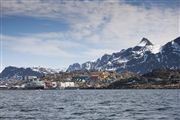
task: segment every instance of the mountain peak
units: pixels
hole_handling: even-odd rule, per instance
[[[71,65],[69,66],[67,71],[72,72],[70,71],[83,70],[93,70],[112,71],[122,72],[125,71],[129,71],[143,74],[152,71],[153,69],[162,68],[168,68],[179,69],[180,67],[179,61],[180,57],[180,49],[179,51],[180,45],[180,37],[179,37],[174,40],[165,44],[166,45],[161,46],[157,45],[153,45],[147,38],[142,38],[142,39],[139,44],[133,47],[131,47],[119,52],[113,53],[109,55],[106,54],[99,58],[95,61],[91,63],[84,63],[80,65]]]
[[[142,46],[153,45],[148,39],[143,37],[139,44],[138,45],[138,46]]]

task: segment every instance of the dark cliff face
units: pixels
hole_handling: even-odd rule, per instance
[[[169,42],[165,45],[163,46],[161,52],[157,54],[159,55],[158,57],[160,58],[162,66],[165,68],[173,68],[175,69],[180,68],[180,37],[179,37],[173,41]]]
[[[141,42],[139,43],[145,43],[145,45],[154,45],[146,38],[142,38]]]
[[[70,65],[67,71],[72,71],[81,70],[81,65],[78,63],[73,63],[75,64]]]
[[[153,69],[164,68],[173,68],[175,69],[180,68],[180,37],[179,37],[174,40],[162,46],[158,52],[153,52],[154,47],[155,47],[147,38],[143,38],[138,45],[135,46],[119,52],[114,53],[110,55],[105,54],[94,62],[88,62],[88,67],[86,66],[87,62],[82,64],[82,65],[79,64],[78,66],[70,65],[67,71],[74,71],[78,69],[79,70],[115,70],[119,72],[128,71],[139,73],[146,73],[152,71]]]
[[[41,72],[34,71],[30,68],[19,68],[11,66],[7,67],[0,73],[0,78],[3,79],[9,79],[14,78],[15,79],[19,77],[30,76],[34,76],[41,77],[45,74],[39,73]]]

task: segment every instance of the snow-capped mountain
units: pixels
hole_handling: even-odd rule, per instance
[[[9,79],[22,79],[26,76],[34,76],[41,77],[47,74],[52,74],[57,73],[59,72],[58,68],[57,70],[49,68],[38,67],[26,68],[21,67],[21,68],[16,67],[12,66],[8,66],[10,67],[6,67],[0,74],[0,79],[6,80]]]
[[[168,43],[161,47],[153,44],[146,38],[143,38],[140,42],[140,43],[133,47],[129,48],[125,50],[124,49],[119,52],[113,53],[110,55],[106,54],[101,57],[94,62],[86,62],[81,65],[78,63],[76,63],[72,65],[71,64],[67,70],[67,71],[84,70],[115,70],[119,72],[125,71],[129,71],[139,73],[144,73],[152,71],[153,69],[164,68],[173,68],[175,69],[180,68],[180,37],[179,37],[174,40]]]

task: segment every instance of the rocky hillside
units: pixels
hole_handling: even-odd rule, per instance
[[[40,67],[24,68],[22,67],[20,68],[12,66],[8,66],[10,67],[6,67],[0,74],[0,79],[4,80],[11,79],[17,79],[15,80],[19,79],[23,79],[24,76],[35,76],[40,77],[45,75],[46,74],[51,74],[59,72],[53,69]]]
[[[89,62],[89,61],[82,64],[77,63],[70,65],[67,71],[84,70],[114,70],[118,72],[129,71],[142,74],[145,73],[150,72],[154,69],[163,68],[171,68],[175,69],[180,68],[180,37],[179,37],[174,40],[169,42],[163,46],[162,47],[158,47],[152,43],[146,38],[143,38],[140,42],[140,43],[133,47],[124,50],[124,49],[119,52],[113,53],[110,55],[106,54],[101,57],[94,62]]]
[[[156,78],[161,79],[176,80],[179,80],[180,82],[180,69],[175,70],[177,69],[156,69],[151,72],[147,73],[141,76],[148,78],[148,79],[152,79]]]
[[[114,89],[127,89],[131,88],[152,89],[158,89],[173,88],[179,89],[180,87],[180,71],[178,68],[177,70],[173,69],[157,69],[145,74],[141,76],[134,76],[129,78],[118,80],[108,85],[107,88]]]

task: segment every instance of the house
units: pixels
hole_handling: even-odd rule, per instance
[[[99,76],[101,80],[107,79],[110,75],[110,73],[108,72],[101,72],[100,71]]]
[[[73,82],[60,82],[59,85],[60,88],[74,88],[75,87],[75,83]]]
[[[89,76],[83,75],[82,76],[78,76],[72,77],[72,80],[75,81],[81,82],[85,82],[89,80]]]
[[[45,82],[39,79],[30,79],[32,80],[28,80],[24,87],[26,89],[44,89],[45,85]]]
[[[2,89],[6,89],[9,88],[5,85],[0,85],[0,90]]]
[[[46,81],[45,82],[44,81],[45,85],[46,90],[48,88],[52,88],[52,86],[53,86],[51,81]]]
[[[53,88],[57,88],[57,82],[52,82],[52,86]]]
[[[24,80],[30,80],[37,79],[37,76],[24,76]]]

